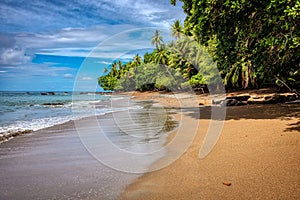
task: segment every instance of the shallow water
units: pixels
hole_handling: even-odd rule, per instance
[[[117,199],[126,186],[142,174],[129,173],[131,169],[136,168],[146,170],[155,162],[159,159],[164,156],[163,152],[154,156],[145,156],[138,161],[114,155],[113,149],[105,148],[96,149],[101,151],[92,152],[90,148],[99,147],[105,147],[106,141],[98,139],[101,132],[112,143],[119,149],[136,154],[146,153],[158,151],[164,143],[167,136],[167,131],[176,127],[176,123],[172,121],[169,115],[169,111],[159,107],[152,107],[152,102],[132,102],[126,103],[126,99],[120,98],[109,104],[113,112],[89,117],[73,121],[36,131],[28,135],[18,137],[0,145],[0,199]],[[127,171],[118,170],[115,166],[130,167]],[[90,146],[84,143],[84,139],[88,139],[94,145]],[[103,104],[99,103],[95,107],[103,107]],[[92,123],[94,119],[96,123]]]
[[[69,121],[97,114],[103,114],[111,111],[104,102],[110,99],[110,96],[102,95],[96,95],[73,93],[56,92],[55,95],[43,95],[39,92],[0,92],[0,134],[4,135],[9,133],[27,130],[33,130],[33,131],[59,124]],[[102,107],[95,108],[95,104],[102,103]],[[75,112],[71,109],[76,109],[76,112]]]

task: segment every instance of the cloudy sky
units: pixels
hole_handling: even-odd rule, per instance
[[[13,91],[72,91],[76,79],[76,85],[80,85],[80,90],[93,90],[97,85],[97,77],[103,73],[103,68],[116,59],[128,60],[133,54],[149,51],[153,48],[150,43],[150,39],[156,29],[160,30],[165,41],[170,40],[169,27],[177,18],[183,22],[185,17],[180,4],[175,7],[169,4],[169,0],[71,0],[67,1],[53,0],[1,0],[0,5],[0,90]]]

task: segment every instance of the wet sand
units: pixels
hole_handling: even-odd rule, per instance
[[[217,144],[209,155],[203,159],[198,159],[199,150],[211,121],[211,106],[205,106],[199,107],[192,102],[188,94],[181,94],[175,98],[168,94],[154,93],[132,93],[133,100],[153,100],[178,112],[174,115],[177,120],[181,120],[183,115],[187,120],[184,131],[188,135],[195,129],[194,125],[199,124],[193,142],[182,156],[169,166],[157,171],[147,173],[142,176],[138,174],[123,173],[112,169],[100,163],[85,149],[77,133],[73,122],[71,122],[17,137],[0,145],[0,199],[118,199],[121,192],[123,191],[121,199],[254,199],[300,199],[300,127],[299,123],[300,113],[299,105],[278,104],[274,105],[251,105],[228,108],[224,127]],[[165,162],[166,155],[148,166],[150,170]],[[179,98],[187,99],[186,109],[180,110]],[[89,119],[84,119],[80,124],[93,129]],[[171,155],[177,152],[175,148],[166,148],[166,154]],[[169,144],[176,135],[176,129],[165,142]],[[198,98],[203,102],[211,101],[206,95]],[[177,146],[179,150],[183,144],[178,142]],[[103,119],[109,120],[106,115]]]
[[[125,127],[116,123],[116,116],[122,123],[131,125],[129,120],[122,110],[117,112],[83,119],[74,121],[33,132],[29,134],[16,137],[0,145],[0,199],[110,199],[117,199],[123,190],[140,175],[119,171],[110,166],[106,166],[96,159],[96,154],[90,154],[91,146],[86,149],[81,139],[84,139],[85,135],[98,147],[104,146],[105,142],[97,140],[100,128],[105,132],[105,136],[109,138],[114,144],[120,148],[135,150],[143,150],[143,148],[160,148],[161,144],[165,142],[165,136],[159,137],[157,136],[154,142],[150,139],[145,142],[139,138],[134,138],[122,133],[118,127],[130,129],[130,126]],[[134,168],[138,163],[133,162],[129,163],[128,159],[124,159],[113,155],[111,149],[100,149],[104,152],[95,152],[102,155],[103,160],[116,163],[120,166],[128,166]],[[137,116],[136,122],[143,126],[141,133],[149,132],[147,117],[149,113],[148,109],[145,115],[144,109],[132,109],[132,117]],[[148,169],[152,163],[163,156],[163,154],[158,157],[146,157],[139,162],[139,167]],[[80,138],[77,131],[81,131]],[[143,103],[142,106],[150,104]]]
[[[29,135],[20,136],[13,139],[0,145],[0,177],[1,181],[0,188],[0,199],[116,199],[125,186],[138,176],[136,175],[122,173],[111,169],[102,164],[93,158],[87,151],[81,142],[76,132],[73,121],[65,124],[34,132]]]
[[[228,107],[225,121],[221,136],[213,150],[208,156],[203,159],[199,159],[199,151],[210,123],[210,113],[211,107],[207,106],[201,107],[199,112],[181,113],[189,116],[191,121],[195,120],[199,122],[199,127],[195,138],[192,144],[185,153],[175,162],[164,169],[146,174],[138,179],[125,190],[121,199],[234,199],[300,199],[300,109],[299,105],[276,104],[274,105],[249,105],[237,107]],[[167,99],[158,94],[152,93],[144,93],[140,95],[135,93],[136,99],[154,99],[165,103],[170,106],[178,106],[176,99]],[[184,130],[189,133],[189,127]],[[168,153],[173,153],[171,148]],[[170,136],[169,140],[174,139]],[[160,160],[157,164],[164,161]]]

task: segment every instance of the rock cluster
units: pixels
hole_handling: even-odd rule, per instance
[[[21,131],[22,130],[14,132],[12,131],[13,132],[9,132],[6,134],[2,134],[1,132],[0,137],[0,143],[7,141],[12,138],[20,135],[28,134],[32,132],[32,130],[23,130]]]
[[[236,95],[228,96],[225,99],[217,101],[213,101],[213,104],[224,106],[239,106],[249,104],[267,104],[286,103],[284,102],[291,103],[300,103],[296,94],[290,93],[275,93],[271,94],[257,94],[253,95],[247,94]]]

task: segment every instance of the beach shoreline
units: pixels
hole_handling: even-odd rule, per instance
[[[108,167],[97,160],[89,153],[76,132],[74,121],[70,121],[63,124],[57,125],[36,131],[26,135],[19,136],[11,140],[0,145],[0,174],[1,180],[0,191],[0,199],[100,199],[117,199],[120,194],[126,185],[138,177],[139,175],[122,173]],[[89,118],[79,119],[85,122],[87,125]]]
[[[134,149],[142,150],[141,145],[137,142],[126,139],[124,134],[120,137],[120,131],[118,128],[114,117],[121,117],[119,120],[123,121],[120,113],[125,112],[130,108],[132,118],[136,114],[141,117],[147,117],[149,110],[144,114],[144,109],[138,108],[144,105],[150,106],[152,102],[133,102],[133,106],[124,104],[124,109],[118,109],[119,104],[114,104],[116,111],[101,115],[97,115],[71,121],[35,131],[19,136],[0,145],[0,177],[3,181],[0,185],[0,199],[108,199],[117,199],[127,185],[131,183],[142,174],[140,173],[130,173],[125,171],[121,171],[106,163],[91,152],[92,147],[84,142],[84,134],[98,134],[100,127],[111,140],[116,146]],[[146,158],[141,163],[146,169],[155,161],[163,156],[159,157]],[[107,148],[104,154],[106,158],[120,162],[118,158],[110,155],[111,151]],[[161,144],[159,142],[152,143],[148,148],[160,148]],[[134,166],[134,163],[126,162],[126,158],[122,165]],[[113,98],[117,102],[124,98]],[[93,142],[98,138],[93,136]],[[172,122],[171,126],[166,129],[172,129]],[[164,142],[164,134],[161,142]]]
[[[207,131],[210,125],[210,112],[209,106],[200,107],[200,118],[195,114],[191,115],[191,120],[197,120],[200,124],[197,134],[191,145],[185,153],[175,162],[160,170],[147,173],[140,177],[125,189],[120,199],[217,199],[291,199],[299,199],[300,195],[300,170],[298,166],[300,165],[300,134],[299,124],[300,110],[298,105],[277,104],[251,105],[228,107],[226,118],[220,139],[210,154],[203,159],[199,159],[199,151]],[[175,98],[166,98],[166,95],[162,95],[158,93],[146,92],[146,93],[134,93],[134,99],[153,99],[162,104],[172,107],[179,106]],[[201,95],[197,99],[201,102],[208,101],[207,96],[201,99]],[[172,140],[177,133],[172,133],[168,140]],[[158,166],[163,159],[154,164]],[[184,131],[188,132],[191,130],[187,129]],[[235,92],[233,95],[240,94]],[[173,152],[167,151],[167,154]]]
[[[169,132],[165,142],[166,148],[166,155],[153,162],[149,167],[149,173],[139,174],[121,173],[102,164],[89,153],[80,140],[73,121],[36,131],[16,138],[0,145],[1,169],[0,173],[1,179],[6,181],[0,187],[2,198],[53,198],[64,199],[68,198],[79,199],[197,199],[241,198],[294,199],[300,198],[300,168],[300,157],[298,153],[300,149],[299,124],[300,111],[298,105],[288,104],[249,105],[228,107],[226,118],[221,136],[211,153],[203,159],[199,159],[199,151],[211,121],[211,99],[208,94],[194,96],[190,93],[140,92],[113,94],[114,95],[125,95],[133,102],[154,102],[154,106],[170,109],[174,119],[179,122],[179,129],[182,125],[181,121],[184,116],[189,124],[183,129],[185,133],[195,129],[194,124],[199,125],[192,143],[179,159],[164,166],[167,156],[177,153],[174,149],[168,146],[177,135],[176,130]],[[80,119],[85,126],[89,126],[89,118]],[[182,148],[179,140],[178,149]],[[104,118],[111,114],[99,116]],[[198,101],[206,105],[198,105]]]

